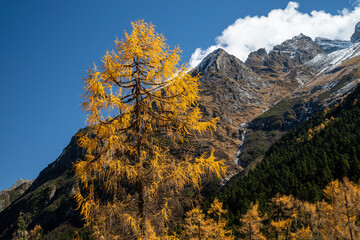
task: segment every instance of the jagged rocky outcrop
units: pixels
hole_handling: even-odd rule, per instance
[[[270,53],[270,58],[274,61],[276,61],[283,64],[285,68],[293,67],[299,64],[302,64],[309,60],[310,60],[323,51],[320,46],[313,41],[310,37],[304,35],[303,33],[298,36],[296,36],[289,40],[285,41],[279,45],[273,47],[273,49]]]
[[[248,88],[253,88],[260,89],[266,87],[265,82],[261,79],[239,59],[232,55],[228,53],[224,50],[220,48],[207,55],[203,60],[192,72],[193,75],[201,74],[202,78],[202,82],[212,80],[210,74],[216,72],[222,74],[222,75],[232,79]]]
[[[201,75],[201,102],[204,107],[205,112],[213,117],[219,117],[226,121],[231,122],[236,121],[239,114],[243,113],[253,106],[263,104],[262,90],[267,87],[267,83],[240,60],[234,56],[229,54],[222,49],[217,49],[206,57],[192,72],[192,75]]]
[[[275,73],[279,71],[286,72],[291,69],[310,60],[319,54],[324,52],[320,46],[316,43],[309,37],[302,34],[298,35],[300,36],[296,36],[291,39],[285,41],[279,45],[274,46],[269,55],[264,49],[260,49],[255,52],[250,53],[248,58],[245,63],[256,72],[267,71],[271,71]]]
[[[216,132],[211,136],[207,137],[200,142],[206,142],[219,154],[218,157],[226,160],[229,166],[228,177],[239,171],[238,166],[235,162],[235,157],[238,147],[241,143],[239,128],[240,123],[247,120],[254,114],[260,114],[262,110],[266,108],[267,104],[263,100],[266,93],[267,83],[240,60],[222,49],[217,49],[206,57],[203,60],[197,67],[192,70],[191,74],[196,75],[200,74],[201,78],[200,91],[200,99],[199,104],[203,112],[206,119],[219,118]]]
[[[250,53],[245,63],[248,66],[253,70],[258,73],[263,72],[276,73],[276,71],[274,69],[274,64],[270,61],[269,56],[265,48],[261,48],[256,51]]]
[[[310,81],[314,75],[314,71],[309,67],[303,65],[303,64],[317,55],[324,52],[311,38],[301,34],[276,46],[268,53],[267,53],[265,49],[260,49],[254,52],[250,53],[245,63],[249,67],[260,76],[268,82],[269,101],[270,105],[280,100],[290,92]]]
[[[352,43],[356,43],[360,41],[360,22],[358,22],[355,27],[355,30],[351,37],[351,41]]]
[[[13,189],[15,189],[19,187],[20,187],[24,190],[25,190],[32,184],[34,180],[26,180],[21,178],[17,180],[9,189],[3,191],[15,190]]]
[[[333,52],[336,51],[350,47],[353,43],[351,41],[341,40],[333,40],[325,38],[320,37],[316,37],[315,39],[315,43],[317,43],[324,51],[324,52],[328,54]]]
[[[21,178],[20,178],[8,189],[1,191],[0,192],[0,212],[8,206],[15,200],[23,194],[31,185],[33,181],[34,180],[25,180]]]

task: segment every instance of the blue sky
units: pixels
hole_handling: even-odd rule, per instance
[[[40,171],[57,158],[75,133],[84,126],[85,114],[80,107],[83,82],[88,66],[99,62],[105,51],[113,49],[115,37],[122,38],[124,29],[130,31],[130,22],[139,19],[155,24],[157,32],[163,33],[171,47],[178,45],[183,51],[182,60],[188,62],[192,56],[199,58],[214,46],[228,47],[236,56],[238,46],[226,38],[224,30],[239,18],[243,24],[246,16],[266,16],[274,9],[285,9],[288,5],[288,1],[270,1],[266,0],[238,1],[189,0],[175,1],[171,0],[155,1],[142,0],[132,1],[115,0],[111,1],[75,0],[50,1],[46,0],[0,0],[0,133],[0,190],[10,187],[18,178],[35,179]],[[300,4],[294,11],[307,15],[313,10],[327,12],[329,20],[335,15],[347,15],[342,10],[346,7],[350,12],[354,11],[356,1],[296,1]],[[332,36],[338,37],[350,35],[336,31]],[[222,43],[215,39],[220,36],[224,36]],[[345,19],[347,24],[357,17],[356,13],[351,20]],[[193,55],[196,49],[203,54]]]

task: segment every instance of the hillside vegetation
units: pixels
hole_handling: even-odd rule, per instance
[[[259,201],[262,208],[266,210],[266,204],[276,193],[292,195],[302,200],[316,202],[323,199],[323,189],[332,179],[341,179],[346,176],[351,180],[356,181],[360,178],[360,148],[359,144],[360,138],[360,105],[359,101],[360,90],[359,86],[345,99],[331,109],[327,109],[288,133],[273,145],[266,154],[262,162],[260,163],[244,177],[239,179],[223,189],[220,198],[229,210],[230,221],[234,224],[239,224],[238,218],[249,208],[251,202]]]

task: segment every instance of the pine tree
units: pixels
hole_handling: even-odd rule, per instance
[[[154,31],[154,26],[143,21],[132,22],[133,31],[129,34],[125,32],[124,40],[115,40],[116,49],[103,57],[103,65],[89,70],[85,83],[85,92],[83,107],[88,113],[87,121],[89,128],[79,136],[79,145],[85,150],[85,158],[75,164],[76,175],[80,178],[83,188],[77,192],[76,199],[87,224],[90,225],[98,238],[113,239],[157,239],[166,233],[167,225],[173,210],[170,206],[176,199],[171,196],[180,195],[185,185],[189,183],[196,187],[200,186],[203,177],[215,175],[219,178],[225,169],[222,161],[217,161],[212,153],[204,153],[195,159],[190,153],[179,156],[172,155],[170,151],[189,139],[215,129],[215,119],[208,122],[201,120],[202,115],[197,105],[198,95],[199,77],[189,76],[186,66],[178,66],[180,49],[176,47],[171,51],[165,43],[165,38]]]
[[[28,233],[26,229],[27,225],[24,217],[24,213],[22,212],[20,212],[19,215],[17,222],[17,229],[14,234],[13,236],[13,240],[28,240]]]

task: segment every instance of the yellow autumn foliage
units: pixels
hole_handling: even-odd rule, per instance
[[[220,239],[225,240],[233,240],[234,238],[231,230],[227,230],[226,227],[227,222],[223,215],[227,212],[223,208],[222,203],[215,199],[210,208],[208,212],[209,217],[205,215],[199,206],[195,208],[186,213],[185,217],[185,226],[184,235],[182,239],[195,240],[201,239],[216,240]]]
[[[264,240],[266,239],[264,235],[260,231],[263,226],[262,222],[265,218],[261,217],[258,209],[259,205],[258,201],[256,204],[251,203],[250,208],[246,214],[240,219],[242,226],[239,231],[244,234],[246,237],[246,239],[255,240]]]
[[[297,200],[290,196],[282,196],[278,194],[271,200],[273,212],[273,215],[270,224],[274,230],[273,238],[278,239],[322,239],[326,240],[349,239],[353,240],[360,239],[360,226],[359,222],[360,210],[360,185],[350,181],[346,177],[342,181],[336,180],[330,182],[324,190],[324,196],[326,200],[315,203],[304,202]]]
[[[186,66],[179,66],[180,52],[179,46],[171,50],[166,44],[164,36],[155,32],[154,26],[140,20],[132,23],[132,33],[125,32],[125,39],[115,41],[116,48],[103,57],[101,66],[95,66],[89,70],[85,83],[85,91],[83,107],[87,114],[88,133],[79,134],[79,146],[84,149],[84,158],[75,164],[75,172],[81,183],[82,187],[75,196],[84,219],[99,239],[159,239],[165,236],[168,222],[173,211],[171,202],[176,200],[172,196],[180,194],[187,183],[199,187],[204,176],[220,176],[226,171],[223,162],[215,159],[213,152],[205,153],[196,158],[185,155],[176,158],[171,152],[170,146],[181,143],[216,128],[216,119],[209,121],[203,121],[201,112],[197,104],[198,98],[199,77],[190,75]]]
[[[360,186],[344,177],[343,181],[335,180],[330,183],[324,190],[324,195],[328,202],[323,201],[320,205],[320,220],[317,225],[321,236],[324,239],[360,239],[360,228],[358,219],[360,215]]]
[[[41,226],[40,225],[36,225],[32,230],[30,230],[28,238],[30,240],[38,240],[42,239],[41,236],[42,238],[42,233],[43,231]]]

